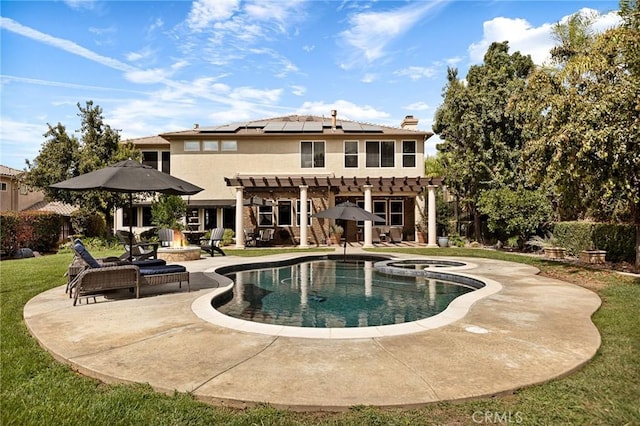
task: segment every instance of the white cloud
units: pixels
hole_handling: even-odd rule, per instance
[[[301,48],[306,52],[309,53],[315,49],[315,45],[305,45]]]
[[[429,109],[429,105],[427,103],[419,101],[405,106],[403,108],[407,110],[416,111],[427,110]]]
[[[302,115],[306,114],[330,117],[330,112],[334,109],[338,111],[338,119],[343,119],[370,122],[378,122],[389,118],[389,114],[383,111],[380,111],[369,105],[357,105],[349,101],[343,100],[338,100],[332,103],[327,103],[320,101],[315,102],[309,101],[304,103],[296,112]]]
[[[429,67],[409,66],[407,68],[395,71],[394,74],[400,76],[405,77],[409,77],[411,80],[416,81],[424,78],[428,78],[433,77],[436,73],[436,69]]]
[[[291,87],[290,85],[291,91],[295,96],[304,96],[307,90],[307,88],[303,86],[297,85],[292,85]]]
[[[361,82],[367,84],[371,83],[377,80],[378,78],[378,76],[376,74],[372,73],[365,73],[361,79]]]
[[[542,64],[550,59],[549,51],[556,43],[552,35],[552,29],[556,23],[546,23],[534,28],[527,20],[519,18],[511,18],[497,17],[483,23],[483,37],[481,41],[471,44],[468,50],[472,63],[481,63],[485,54],[491,42],[501,42],[508,39],[511,53],[519,51],[523,54],[530,54],[535,64]],[[585,14],[594,14],[595,18],[592,28],[597,32],[601,32],[616,25],[620,22],[619,16],[614,11],[601,16],[593,9],[584,8],[577,12]],[[558,22],[567,22],[570,16],[564,16]]]
[[[343,62],[341,66],[347,69],[362,61],[370,63],[385,56],[387,46],[408,31],[428,13],[443,2],[437,1],[415,3],[392,10],[380,12],[367,11],[354,14],[349,18],[349,29],[340,33],[341,42],[346,45],[346,49],[355,49],[355,55]]]
[[[224,21],[232,17],[239,7],[239,0],[196,0],[193,4],[187,20],[187,24],[192,31],[200,31],[210,26],[211,23]]]

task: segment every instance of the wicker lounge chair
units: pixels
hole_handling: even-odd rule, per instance
[[[146,263],[142,262],[138,265],[130,263],[100,263],[88,252],[81,242],[76,242],[73,247],[78,259],[85,263],[85,267],[72,281],[68,286],[73,295],[75,306],[80,297],[93,297],[95,302],[95,296],[117,289],[133,289],[138,299],[141,286],[159,285],[178,281],[180,288],[184,280],[187,284],[188,291],[190,291],[190,277],[185,267],[180,265],[152,264],[152,262],[165,262],[161,260],[154,260]]]
[[[394,226],[393,226],[389,228],[388,236],[391,243],[398,243],[402,242],[403,238],[402,231],[402,227]]]
[[[201,240],[201,249],[207,252],[212,257],[214,256],[214,252],[218,252],[223,256],[227,256],[224,252],[220,247],[224,234],[224,228],[215,228],[211,231],[210,238]]]

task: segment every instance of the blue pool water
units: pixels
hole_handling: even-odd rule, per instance
[[[468,286],[422,276],[399,276],[382,273],[375,270],[373,261],[353,260],[344,261],[334,260],[316,260],[289,265],[242,271],[227,274],[234,282],[232,298],[214,301],[215,308],[225,314],[236,318],[270,324],[304,327],[363,327],[395,324],[414,321],[435,315],[443,311],[453,299],[474,289]]]

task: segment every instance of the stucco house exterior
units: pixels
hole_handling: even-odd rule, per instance
[[[203,231],[217,227],[234,229],[237,248],[245,247],[244,230],[274,229],[275,243],[302,246],[325,244],[329,239],[329,221],[315,218],[313,214],[344,201],[351,201],[384,218],[387,222],[374,225],[401,227],[405,239],[415,240],[415,225],[426,197],[435,215],[435,189],[442,179],[424,177],[424,143],[433,133],[417,129],[418,119],[407,115],[398,128],[339,119],[337,111],[333,110],[329,117],[294,115],[208,127],[194,125],[192,129],[167,133],[129,141],[142,151],[144,163],[204,188],[202,192],[187,199],[189,207],[187,225],[191,231]],[[139,231],[151,226],[150,205],[140,204],[132,215],[121,211],[116,216],[116,228],[123,228],[131,224]],[[366,247],[371,245],[371,222],[344,222],[347,241],[361,240]],[[435,246],[435,216],[433,216],[433,230],[429,243]],[[249,200],[261,200],[255,204]]]

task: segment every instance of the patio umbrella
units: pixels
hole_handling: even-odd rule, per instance
[[[141,164],[136,161],[129,159],[98,170],[81,175],[67,180],[50,185],[51,188],[75,191],[100,190],[112,192],[129,193],[129,208],[132,209],[133,199],[133,193],[150,192],[156,192],[173,195],[193,195],[204,189],[146,165]],[[130,242],[129,258],[132,259],[132,227],[131,222],[129,226],[130,236]]]
[[[362,221],[385,222],[385,219],[366,210],[353,203],[346,201],[335,206],[314,214],[313,216],[317,218],[325,218],[343,220]],[[344,256],[346,256],[346,249],[347,245],[345,237],[344,248]]]

